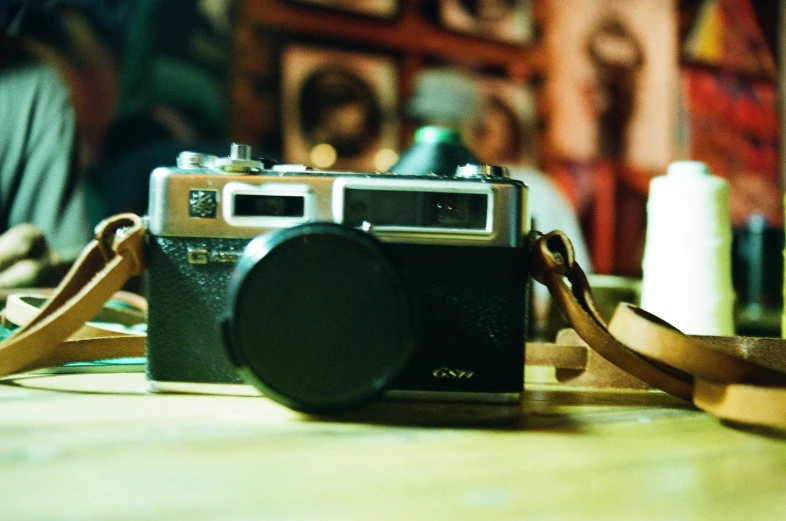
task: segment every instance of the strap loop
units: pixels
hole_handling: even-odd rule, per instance
[[[140,275],[144,272],[145,266],[143,259],[144,226],[140,217],[134,214],[129,213],[117,215],[113,218],[104,220],[96,226],[95,237],[97,244],[105,263],[109,263],[116,256],[128,257],[134,261],[131,271],[132,276]]]
[[[555,275],[563,277],[568,276],[574,271],[576,265],[575,256],[572,245],[567,237],[562,232],[554,231],[546,235],[540,234],[536,236],[534,247],[536,250],[532,260],[532,276],[540,283],[548,286],[547,280]]]

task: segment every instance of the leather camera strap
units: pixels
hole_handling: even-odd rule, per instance
[[[33,318],[0,343],[0,377],[71,362],[128,356],[144,356],[144,337],[134,336],[120,340],[107,341],[96,337],[65,346],[62,344],[100,312],[107,301],[120,290],[129,278],[144,272],[144,226],[140,217],[133,214],[120,214],[102,222],[96,229],[96,238],[87,245],[52,296]]]
[[[77,362],[90,362],[106,359],[108,354],[113,358],[140,357],[144,356],[146,334],[134,331],[131,327],[146,322],[146,301],[138,295],[121,291],[112,295],[112,301],[122,303],[124,307],[105,307],[94,320],[99,322],[87,322],[41,360],[43,367],[52,367]],[[23,290],[18,292],[14,291],[6,295],[2,318],[6,325],[21,327],[28,325],[40,311],[40,306],[51,291],[41,290]]]
[[[611,332],[642,355],[662,360],[694,376],[693,403],[701,409],[727,420],[776,427],[786,427],[786,341],[774,338],[689,336],[681,333],[668,324],[643,310],[624,303],[617,309],[609,328]]]
[[[654,387],[691,401],[699,408],[727,420],[782,428],[786,426],[786,340],[770,338],[691,336],[683,333],[658,317],[629,304],[621,304],[607,325],[592,297],[585,274],[575,262],[571,244],[563,233],[557,231],[538,237],[533,249],[533,276],[548,287],[563,313],[579,335],[593,349],[615,365]]]
[[[533,244],[531,262],[533,278],[546,286],[580,339],[570,335],[554,344],[528,344],[526,363],[555,366],[561,381],[575,380],[582,385],[604,384],[619,387],[640,387],[646,384],[686,400],[692,400],[697,407],[729,420],[786,428],[786,340],[736,337],[699,337],[685,335],[660,319],[631,305],[621,305],[611,322],[607,323],[594,302],[586,276],[575,261],[570,241],[562,232],[556,231],[538,237]],[[141,218],[132,214],[120,214],[106,220],[97,227],[96,237],[85,249],[52,296],[37,313],[13,310],[25,306],[24,297],[11,299],[12,307],[5,313],[19,322],[20,328],[0,343],[0,377],[71,362],[144,355],[144,335],[120,335],[109,332],[84,329],[114,294],[120,290],[128,278],[144,272],[144,228]],[[609,362],[604,369],[601,358]]]
[[[562,312],[580,337],[594,350],[604,358],[647,384],[689,401],[692,394],[692,378],[690,374],[641,355],[622,343],[610,333],[606,323],[592,297],[586,276],[575,260],[571,243],[562,232],[557,231],[538,237],[532,251],[532,273],[534,278],[547,287]]]

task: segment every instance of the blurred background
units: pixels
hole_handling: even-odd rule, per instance
[[[594,273],[635,278],[641,275],[649,180],[675,159],[700,159],[732,184],[731,214],[735,232],[735,278],[739,303],[779,311],[782,306],[783,192],[778,32],[778,0],[375,0],[5,0],[0,12],[3,30],[56,68],[70,88],[79,130],[79,168],[91,187],[91,213],[94,220],[119,211],[146,212],[147,178],[154,166],[173,165],[178,152],[187,148],[226,155],[232,140],[252,145],[258,156],[334,169],[385,171],[412,142],[413,131],[422,124],[445,124],[460,128],[467,144],[482,161],[539,172],[553,185],[576,213]]]

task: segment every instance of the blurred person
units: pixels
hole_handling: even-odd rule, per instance
[[[53,67],[37,59],[25,50],[19,41],[2,33],[0,45],[0,124],[4,130],[0,134],[0,253],[0,288],[54,284],[62,275],[92,236],[86,209],[85,195],[76,164],[76,128],[74,111],[67,87]],[[10,6],[0,6],[0,27],[6,29],[13,15]]]
[[[112,214],[129,211],[142,214],[147,210],[149,174],[155,167],[174,164],[178,153],[186,149],[194,149],[207,153],[227,153],[229,145],[226,139],[227,108],[225,82],[231,49],[231,0],[40,0],[0,0],[0,5],[15,33],[24,37],[26,45],[58,71],[68,87],[76,115],[78,169],[84,175],[88,198],[89,222],[93,224]]]
[[[227,93],[225,87],[231,47],[231,0],[114,0],[129,6],[124,20],[125,32],[118,58],[118,90],[116,114],[104,133],[96,159],[87,172],[90,187],[96,194],[90,208],[92,221],[97,222],[106,216],[121,212],[147,213],[149,177],[155,167],[174,165],[179,151],[193,150],[208,154],[225,155],[229,152]]]
[[[100,149],[103,136],[115,115],[118,89],[117,58],[120,47],[124,14],[122,5],[128,0],[107,0],[100,2],[85,2],[81,0],[7,0],[15,12],[12,33],[24,42],[25,47],[56,70],[67,86],[76,117],[78,168],[83,171],[93,164]]]

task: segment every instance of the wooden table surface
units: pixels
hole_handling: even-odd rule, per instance
[[[0,520],[109,520],[382,519],[569,519],[786,519],[786,433],[778,431],[747,429],[726,424],[660,392],[580,391],[547,385],[531,385],[521,406],[427,404],[381,401],[359,412],[332,418],[311,418],[294,413],[264,398],[146,394],[143,374],[38,375],[0,383]]]

